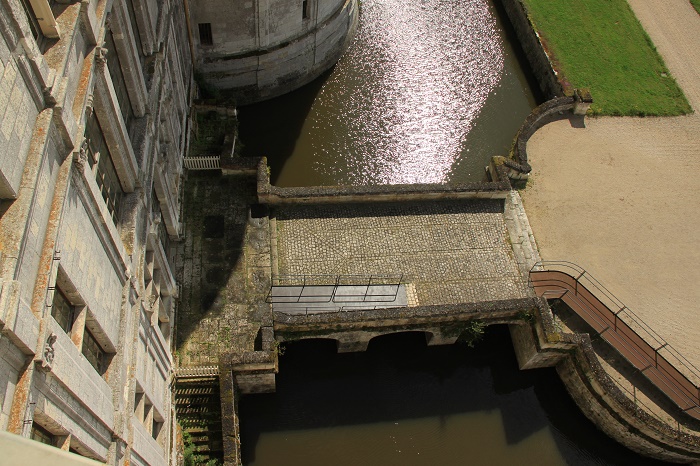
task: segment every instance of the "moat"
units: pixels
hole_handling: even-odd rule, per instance
[[[458,0],[417,3],[396,0],[363,2],[356,39],[334,69],[302,89],[273,100],[239,109],[243,155],[268,157],[273,184],[281,186],[344,185],[420,183],[455,183],[484,180],[484,169],[493,155],[506,155],[521,123],[540,100],[501,6],[487,0]],[[253,465],[410,465],[613,464],[664,464],[638,456],[609,438],[586,419],[570,397],[554,369],[519,371],[506,328],[489,328],[486,339],[473,349],[460,345],[427,348],[418,335],[396,335],[375,340],[365,353],[337,354],[333,343],[318,341],[290,343],[281,359],[275,394],[243,396],[239,406],[243,463]]]
[[[523,371],[518,370],[507,327],[489,327],[485,338],[472,349],[464,344],[426,348],[419,334],[404,334],[382,337],[372,342],[366,353],[335,354],[334,345],[326,341],[306,341],[289,344],[281,359],[276,394],[244,396],[240,401],[241,431],[244,464],[260,466],[269,465],[503,465],[530,464],[553,465],[642,465],[665,464],[637,456],[607,437],[582,415],[567,393],[554,369]]]
[[[359,27],[354,42],[333,70],[304,88],[276,99],[240,109],[240,133],[244,155],[267,157],[272,170],[272,183],[280,186],[421,183],[481,181],[492,155],[506,155],[516,132],[537,101],[529,75],[524,71],[517,44],[500,5],[488,0],[452,0],[448,2],[412,2],[393,0],[389,2],[362,2]]]

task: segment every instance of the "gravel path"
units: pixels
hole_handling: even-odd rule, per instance
[[[552,123],[537,131],[528,144],[529,161],[533,167],[532,181],[523,194],[526,210],[544,260],[570,260],[587,269],[670,343],[700,368],[700,251],[697,244],[700,236],[700,116],[696,113],[689,116],[669,118],[586,118],[585,128],[577,128],[567,120]],[[686,0],[628,0],[633,10],[648,33],[696,112],[700,111],[700,17]]]

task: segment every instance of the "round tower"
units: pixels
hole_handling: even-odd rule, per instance
[[[196,71],[201,85],[222,91],[236,99],[237,104],[248,104],[277,96],[295,89],[309,82],[334,65],[352,38],[358,22],[358,0],[190,0],[189,7],[191,32],[197,55]]]

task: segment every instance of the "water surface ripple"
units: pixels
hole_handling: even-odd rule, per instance
[[[267,156],[272,172],[272,182],[279,186],[348,185],[483,181],[485,167],[493,156],[507,153],[517,130],[536,103],[509,32],[510,27],[492,0],[362,0],[357,32],[351,45],[332,70],[303,88],[275,99],[240,108],[240,138],[244,145],[243,156]]]
[[[504,73],[504,50],[494,14],[487,0],[430,0],[418,2],[407,0],[375,0],[362,3],[361,22],[356,40],[318,97],[316,111],[310,114],[310,123],[314,129],[331,135],[326,141],[318,141],[312,145],[312,150],[325,155],[317,160],[320,171],[337,172],[337,156],[342,155],[347,166],[351,184],[439,183],[445,181],[477,116]],[[334,83],[348,76],[363,76],[364,86],[344,87],[345,92],[328,92],[337,89]],[[332,113],[331,108],[342,109]]]

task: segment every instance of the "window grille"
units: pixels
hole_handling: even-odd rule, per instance
[[[83,340],[82,353],[99,374],[102,375],[104,371],[104,367],[105,353],[90,331],[86,327],[84,334]]]
[[[32,423],[31,431],[30,436],[31,439],[48,445],[56,446],[56,439],[54,435],[44,428],[36,423]]]
[[[96,181],[115,225],[118,225],[119,209],[123,192],[121,185],[108,148],[103,136],[103,133],[96,115],[93,111],[88,121],[86,127],[85,135],[88,140],[88,161],[95,174]]]
[[[127,131],[132,138],[131,129],[131,123],[134,117],[133,110],[128,91],[121,66],[121,64],[111,30],[105,35],[105,47],[107,50],[107,65],[114,88],[116,96]]]

